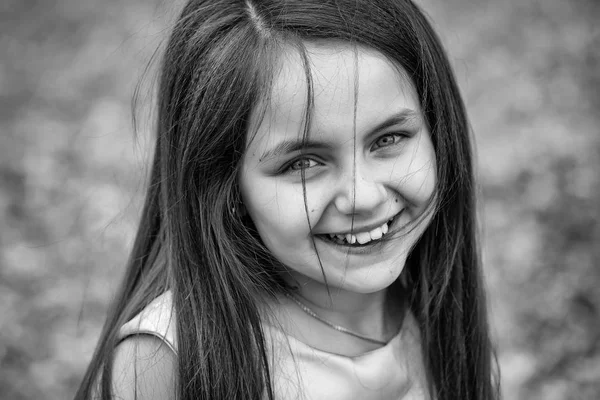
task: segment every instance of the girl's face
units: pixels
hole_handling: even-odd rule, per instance
[[[396,280],[404,267],[407,256],[429,223],[431,215],[423,214],[434,194],[436,183],[436,161],[430,135],[420,109],[416,92],[410,79],[380,53],[364,48],[353,49],[336,44],[307,44],[313,83],[314,105],[307,143],[302,147],[302,137],[307,101],[306,75],[300,56],[291,52],[284,55],[264,117],[255,114],[254,127],[258,124],[256,136],[250,141],[242,163],[240,185],[244,204],[263,242],[276,258],[288,268],[291,282],[324,284],[321,264],[329,286],[359,293],[372,293],[386,288]],[[305,177],[305,190],[302,181],[302,169]]]

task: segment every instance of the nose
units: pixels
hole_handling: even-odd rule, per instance
[[[371,177],[367,170],[357,168],[350,172],[340,179],[339,190],[335,198],[334,203],[336,208],[340,213],[348,215],[363,215],[373,213],[380,205],[384,203],[387,195],[384,185]]]

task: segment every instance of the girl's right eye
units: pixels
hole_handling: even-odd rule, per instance
[[[299,158],[292,162],[284,169],[283,173],[295,173],[300,172],[304,170],[318,166],[320,163],[313,159],[304,157],[305,158]]]

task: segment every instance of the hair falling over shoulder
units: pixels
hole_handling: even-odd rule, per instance
[[[174,27],[162,59],[158,103],[156,144],[148,189],[137,235],[123,281],[112,304],[91,363],[75,398],[111,398],[111,366],[120,328],[166,289],[172,292],[178,345],[176,396],[179,400],[206,399],[273,399],[270,369],[261,323],[260,299],[287,289],[278,274],[278,263],[261,242],[251,224],[231,211],[240,200],[237,177],[247,141],[249,115],[268,97],[278,60],[285,48],[301,49],[304,41],[330,40],[342,41],[376,50],[405,69],[415,85],[436,153],[438,184],[436,194],[438,205],[433,220],[410,255],[405,268],[411,291],[410,306],[420,325],[431,397],[436,399],[485,400],[499,398],[497,378],[493,376],[494,354],[490,340],[478,245],[472,148],[466,112],[451,67],[440,41],[422,11],[409,0],[189,0]]]

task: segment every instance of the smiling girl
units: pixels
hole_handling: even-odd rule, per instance
[[[492,378],[492,358],[477,243],[472,155],[466,114],[446,56],[433,30],[419,9],[410,1],[237,0],[189,1],[175,27],[164,55],[160,85],[157,142],[145,208],[126,274],[77,398],[165,399],[493,399],[499,397]]]

